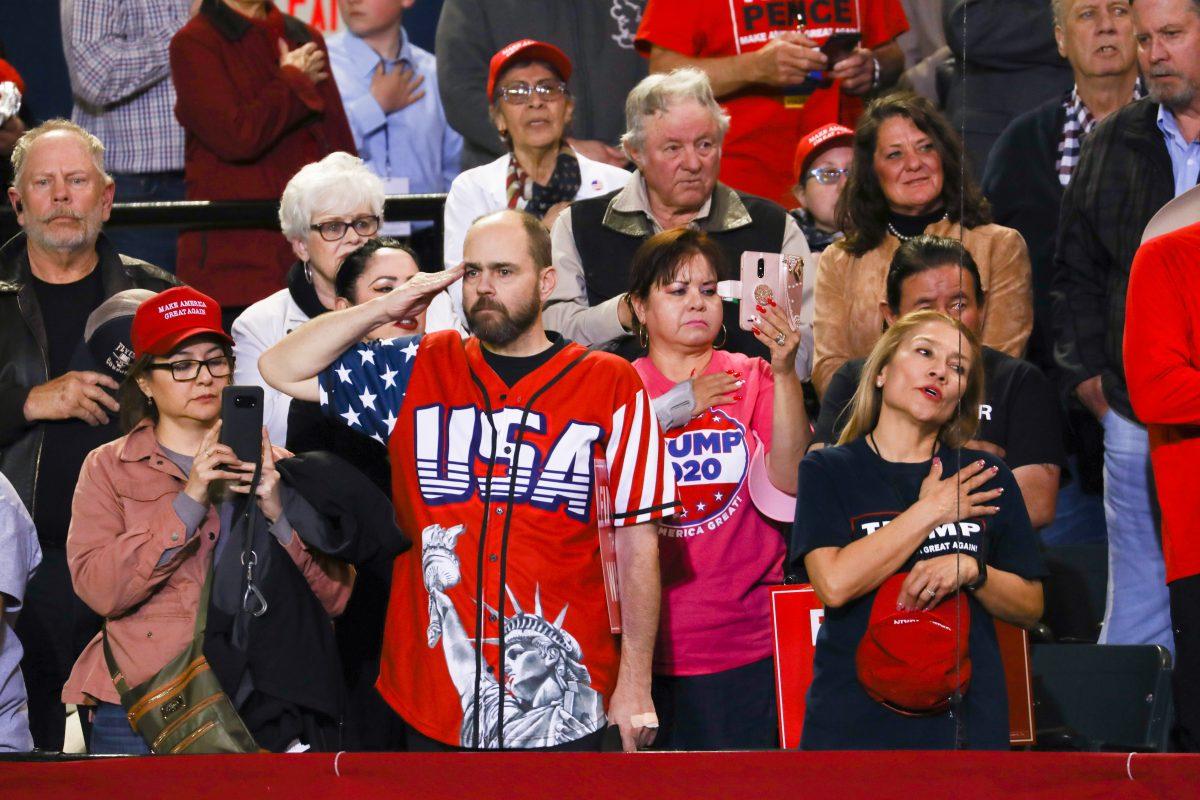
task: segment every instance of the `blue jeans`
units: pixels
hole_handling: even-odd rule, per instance
[[[1081,480],[1076,477],[1057,492],[1055,517],[1051,523],[1038,531],[1043,544],[1049,547],[1090,543],[1105,543],[1107,536],[1104,500],[1101,496],[1085,492]],[[1071,456],[1068,461],[1068,467],[1073,476],[1078,476],[1079,470],[1076,456]]]
[[[1102,421],[1104,429],[1104,501],[1108,532],[1108,557],[1109,571],[1105,615],[1099,640],[1100,644],[1159,644],[1174,652],[1169,600],[1159,528],[1159,515],[1149,454],[1148,434],[1145,429],[1110,409]]]
[[[97,754],[149,755],[151,751],[140,735],[130,726],[124,710],[121,705],[101,702],[96,708],[93,723],[89,753]]]
[[[104,231],[118,252],[146,261],[171,273],[175,272],[177,242],[179,230],[175,228],[145,227],[106,227]],[[113,175],[116,186],[115,202],[160,202],[182,200],[186,198],[183,172],[159,172],[155,173],[119,173]]]

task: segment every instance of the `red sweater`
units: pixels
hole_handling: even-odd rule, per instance
[[[1127,296],[1124,347],[1124,362],[1130,397],[1138,418],[1148,426],[1153,467],[1163,522],[1162,542],[1168,582],[1200,574],[1200,486],[1197,482],[1196,464],[1200,459],[1200,270],[1195,257],[1200,251],[1200,224],[1195,224],[1147,241],[1137,252],[1131,270]]]
[[[185,173],[188,199],[279,199],[287,182],[301,167],[337,150],[355,153],[354,141],[333,77],[314,85],[299,69],[279,67],[279,39],[285,39],[292,50],[311,40],[326,51],[324,40],[317,31],[269,6],[266,20],[246,18],[218,0],[205,0],[202,10],[177,33],[170,43],[171,70],[178,97],[175,113],[186,132]],[[246,306],[283,287],[286,270],[294,259],[290,246],[278,231],[245,229],[200,231],[180,235],[177,273],[182,280],[213,297],[223,306]]]

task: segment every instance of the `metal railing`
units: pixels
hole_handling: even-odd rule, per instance
[[[220,201],[188,201],[115,203],[107,227],[176,227],[191,230],[202,230],[226,228],[246,228],[279,229],[278,214],[279,202],[271,200],[224,200]],[[384,215],[386,221],[431,221],[441,227],[446,194],[414,194],[386,197]],[[10,206],[6,205],[0,211],[0,223],[12,223],[15,214]]]

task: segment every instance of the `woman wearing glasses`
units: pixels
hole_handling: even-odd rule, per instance
[[[956,133],[928,100],[903,91],[873,100],[859,119],[854,137],[852,166],[838,205],[837,222],[846,237],[825,250],[818,264],[815,285],[813,383],[822,396],[835,372],[847,360],[866,356],[882,332],[887,267],[901,242],[926,234],[960,239],[978,265],[989,305],[980,330],[984,345],[1020,358],[1032,329],[1031,265],[1025,244],[1018,231],[992,224],[988,205],[968,172],[962,169],[962,144]]]
[[[264,422],[273,443],[286,443],[291,398],[274,390],[260,377],[257,366],[259,355],[303,322],[336,307],[335,279],[343,259],[378,233],[383,210],[384,192],[382,181],[358,158],[339,151],[299,170],[284,190],[279,211],[280,225],[297,259],[288,272],[286,287],[249,307],[231,326],[237,365],[233,382],[261,386],[265,394]],[[426,312],[434,330],[451,326],[449,299],[442,296]]]
[[[506,208],[522,209],[541,219],[548,229],[564,208],[574,200],[598,196],[622,187],[631,174],[621,168],[589,159],[569,146],[567,135],[574,107],[567,85],[573,69],[570,61],[562,51],[549,44],[528,39],[510,43],[491,58],[487,89],[491,118],[510,153],[492,162],[461,173],[452,184],[445,207],[444,232],[444,258],[447,268],[461,263],[466,229],[480,216]],[[459,283],[451,287],[457,310],[461,306]]]
[[[220,327],[221,315],[215,300],[187,287],[175,287],[141,303],[131,330],[135,360],[119,391],[122,422],[128,434],[89,453],[79,476],[66,552],[76,594],[105,619],[106,634],[117,668],[131,687],[145,682],[185,649],[193,635],[201,590],[212,561],[242,554],[225,550],[234,517],[231,498],[248,493],[255,465],[237,460],[229,446],[218,443],[222,389],[229,384],[233,365],[231,342]],[[262,472],[256,493],[256,531],[270,550],[256,553],[255,563],[289,561],[295,565],[293,585],[308,585],[312,596],[293,592],[274,614],[267,610],[249,631],[261,638],[264,625],[286,624],[289,636],[308,629],[313,657],[288,667],[318,684],[327,679],[337,686],[337,663],[319,656],[332,651],[330,617],[338,615],[350,596],[354,573],[350,567],[305,549],[286,512],[294,501],[284,492],[274,461],[285,453],[272,447],[264,434],[262,444]],[[334,730],[334,720],[281,697],[279,676],[265,674],[252,662],[242,680],[226,688],[261,748],[284,751],[296,741],[318,748],[329,745],[320,732]],[[147,753],[147,745],[129,726],[104,655],[101,634],[92,640],[77,661],[64,690],[64,702],[95,707],[92,753]],[[215,580],[207,627],[211,633],[227,592]],[[206,653],[224,683],[225,678],[206,643]],[[270,594],[278,606],[280,594]]]
[[[795,184],[791,191],[799,206],[790,212],[804,233],[811,253],[816,257],[830,245],[842,237],[836,218],[836,206],[844,188],[852,160],[854,131],[839,124],[829,124],[815,130],[799,140],[794,158]]]

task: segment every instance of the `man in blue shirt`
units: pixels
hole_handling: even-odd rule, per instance
[[[387,195],[446,192],[459,171],[463,138],[448,125],[437,88],[436,57],[411,43],[401,25],[402,15],[416,0],[339,0],[340,11],[348,30],[327,39],[332,69],[349,119],[359,154],[370,168],[384,180]],[[432,222],[416,222],[409,229],[405,223],[385,225],[382,233],[411,237],[410,241],[423,266],[441,264],[441,236],[432,230]]]

